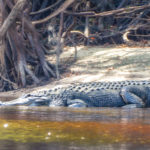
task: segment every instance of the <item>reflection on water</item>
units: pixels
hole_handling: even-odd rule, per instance
[[[134,149],[138,150],[142,149],[150,149],[150,109],[116,109],[108,108],[86,109],[75,109],[59,108],[37,107],[0,107],[0,149],[4,150],[8,150],[12,149],[17,150],[25,150],[36,149],[40,150],[49,149],[76,149],[85,149],[94,150],[98,149],[107,150],[121,150]]]

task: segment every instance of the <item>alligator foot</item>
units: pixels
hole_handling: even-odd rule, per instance
[[[140,105],[136,104],[128,104],[124,106],[121,107],[124,108],[130,108],[128,109],[133,108],[144,108]]]

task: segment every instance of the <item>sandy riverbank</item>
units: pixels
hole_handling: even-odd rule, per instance
[[[15,98],[19,96],[24,93],[27,93],[33,91],[47,89],[51,88],[55,86],[63,86],[67,85],[71,83],[83,82],[100,81],[104,81],[137,80],[150,80],[150,48],[148,47],[144,48],[134,47],[136,48],[126,47],[121,46],[119,47],[85,47],[81,46],[83,47],[78,47],[77,60],[73,62],[74,56],[74,48],[65,48],[65,51],[62,53],[61,58],[61,65],[64,66],[68,66],[68,71],[61,75],[61,79],[50,82],[43,86],[33,87],[8,92],[4,92],[0,93],[0,97],[4,100],[9,98],[10,99]],[[53,57],[49,57],[47,58],[51,61],[55,61]]]

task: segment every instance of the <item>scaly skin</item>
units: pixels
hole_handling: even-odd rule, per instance
[[[52,107],[52,106],[56,106],[77,107],[121,107],[127,105],[133,105],[133,104],[137,107],[149,107],[150,105],[150,81],[119,81],[117,82],[95,82],[76,84],[63,88],[56,88],[51,90],[39,92],[28,94],[17,99],[12,101],[6,102],[1,102],[1,105],[5,106],[16,105],[39,106],[44,105]]]
[[[40,96],[44,96],[42,95],[46,96],[47,94],[47,96],[51,94],[60,94],[62,91],[67,90],[65,91],[80,92],[84,92],[86,93],[91,92],[95,90],[103,89],[118,90],[119,90],[124,87],[129,86],[133,86],[131,85],[138,86],[142,86],[140,85],[146,86],[150,86],[150,81],[115,81],[111,82],[94,82],[82,83],[72,84],[64,88],[55,88],[48,90],[44,90],[39,92],[31,93],[31,95]]]

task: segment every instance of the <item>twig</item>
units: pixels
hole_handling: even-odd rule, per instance
[[[7,82],[8,82],[14,86],[14,87],[18,87],[17,84],[7,79],[0,73],[0,75],[1,79],[2,79]]]

